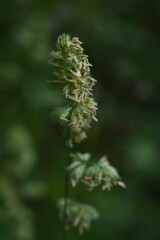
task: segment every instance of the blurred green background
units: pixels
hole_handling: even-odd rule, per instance
[[[159,107],[160,99],[160,0],[82,0],[76,1],[40,0],[6,0],[1,2],[0,13],[0,26],[1,32],[0,43],[1,51],[0,58],[1,62],[0,67],[0,172],[0,240],[61,240],[61,227],[58,216],[57,205],[58,199],[62,197],[64,192],[64,171],[68,156],[61,130],[56,121],[51,115],[52,110],[63,103],[64,99],[54,86],[46,81],[53,79],[51,66],[48,65],[51,50],[55,49],[55,43],[58,35],[64,32],[80,38],[93,66],[92,75],[99,81],[94,89],[95,98],[99,106],[98,116],[99,122],[93,125],[88,134],[88,139],[76,148],[83,152],[90,151],[95,158],[107,154],[111,163],[117,168],[127,186],[126,190],[115,188],[110,192],[97,190],[89,193],[81,186],[70,192],[72,198],[95,205],[101,214],[100,220],[93,223],[91,231],[80,237],[76,229],[72,229],[68,234],[68,239],[76,240],[80,239],[139,240],[160,240],[160,190],[159,185],[160,175],[159,171],[160,113]]]

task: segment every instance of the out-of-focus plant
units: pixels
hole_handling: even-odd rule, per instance
[[[27,204],[27,200],[37,197],[43,194],[44,189],[44,185],[39,180],[31,178],[31,174],[35,165],[35,161],[36,159],[34,150],[32,145],[32,141],[31,137],[28,132],[24,127],[20,126],[13,126],[4,132],[3,142],[1,142],[1,152],[0,152],[2,160],[0,174],[0,190],[1,212],[2,219],[1,224],[5,225],[8,230],[8,234],[11,234],[10,238],[14,240],[30,240],[34,239],[34,215],[30,208]]]
[[[74,227],[78,227],[80,233],[82,233],[86,230],[90,229],[90,225],[91,221],[92,221],[99,218],[99,214],[97,210],[92,206],[87,204],[83,204],[75,201],[71,199],[67,199],[67,210],[66,208],[67,221],[66,228],[68,229],[72,226]],[[64,199],[60,199],[59,201],[60,217],[61,218],[63,218],[64,211],[63,211],[65,204],[65,203]]]
[[[50,52],[52,57],[49,62],[53,67],[53,73],[55,77],[53,81],[63,94],[67,101],[67,105],[56,110],[60,122],[63,127],[67,145],[69,149],[70,158],[71,162],[67,165],[66,172],[66,186],[64,199],[61,200],[59,204],[60,211],[60,215],[63,221],[64,229],[64,239],[66,239],[65,230],[72,225],[74,226],[78,226],[81,234],[85,230],[89,229],[91,221],[98,218],[99,214],[95,208],[89,205],[79,203],[69,199],[68,194],[68,186],[70,180],[73,187],[80,181],[87,185],[89,190],[91,190],[97,186],[101,186],[103,190],[105,189],[109,189],[115,185],[125,187],[124,183],[120,181],[120,178],[115,168],[110,165],[105,156],[95,163],[91,161],[91,156],[88,152],[84,154],[80,153],[74,153],[72,148],[75,143],[79,143],[87,137],[87,132],[91,125],[92,120],[97,121],[96,115],[97,105],[93,97],[92,89],[96,81],[90,74],[90,69],[91,65],[88,60],[88,56],[84,54],[84,50],[81,45],[82,44],[77,37],[71,38],[69,35],[63,34],[57,38],[57,51]]]

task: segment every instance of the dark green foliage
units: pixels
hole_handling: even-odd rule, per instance
[[[0,15],[1,36],[0,41],[1,54],[0,60],[0,176],[4,175],[8,182],[11,178],[9,170],[15,166],[9,156],[9,150],[4,155],[4,136],[12,129],[21,126],[27,132],[31,139],[30,144],[36,160],[26,180],[29,184],[34,177],[46,183],[47,187],[47,193],[44,197],[36,196],[21,198],[21,204],[26,207],[31,220],[29,221],[35,234],[34,240],[42,240],[61,239],[61,229],[57,214],[57,202],[64,192],[64,170],[67,153],[59,126],[57,126],[55,118],[50,118],[49,113],[57,107],[64,104],[63,98],[48,81],[52,80],[51,68],[47,62],[50,58],[49,53],[52,49],[59,34],[63,32],[69,33],[73,36],[78,36],[84,43],[85,52],[90,56],[90,61],[94,67],[91,72],[98,82],[94,90],[95,97],[99,104],[98,118],[99,122],[92,125],[92,129],[88,131],[88,137],[82,145],[82,152],[90,151],[97,160],[102,155],[107,155],[113,166],[118,169],[127,186],[125,191],[116,187],[110,192],[103,192],[97,189],[88,194],[85,190],[85,185],[79,186],[78,190],[74,189],[74,198],[80,201],[95,204],[101,213],[101,218],[93,224],[92,230],[80,237],[75,230],[69,231],[69,239],[77,240],[81,239],[86,240],[108,239],[113,240],[126,240],[130,239],[143,240],[160,240],[159,224],[160,220],[160,203],[159,186],[160,178],[159,171],[160,167],[159,154],[160,130],[160,113],[159,108],[160,96],[159,92],[160,86],[160,38],[159,34],[160,12],[160,2],[153,0],[142,1],[138,0],[106,1],[95,0],[69,1],[48,0],[44,1],[1,0]],[[2,200],[0,200],[0,240],[13,240],[12,224],[4,215]],[[20,197],[20,184],[12,180],[11,188],[16,190],[16,196]],[[39,188],[35,187],[27,191],[34,193]],[[19,142],[25,142],[21,136]],[[8,172],[4,171],[4,165],[6,166]]]

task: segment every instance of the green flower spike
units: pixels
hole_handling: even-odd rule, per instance
[[[57,50],[52,52],[51,53],[52,58],[49,62],[53,68],[53,74],[55,77],[52,82],[56,83],[65,98],[67,101],[67,105],[56,110],[61,124],[63,127],[67,143],[70,148],[76,143],[79,143],[88,136],[86,134],[93,120],[97,122],[96,114],[97,108],[97,104],[92,96],[93,87],[97,81],[90,76],[90,69],[91,65],[88,60],[88,56],[84,54],[82,44],[77,37],[72,38],[68,35],[62,34],[57,41]],[[74,188],[79,182],[84,183],[90,191],[96,187],[100,187],[104,190],[106,189],[110,190],[110,188],[117,185],[125,188],[125,184],[120,179],[120,177],[116,169],[110,165],[106,157],[102,157],[98,162],[91,162],[91,155],[88,153],[83,154],[79,153],[70,154],[71,161],[70,165],[66,167],[66,177],[64,198],[59,201],[60,216],[62,220],[63,224],[64,239],[66,239],[66,229],[70,228],[71,226],[78,227],[80,233],[82,233],[90,228],[91,222],[99,217],[99,214],[93,206],[86,204],[82,204],[68,198],[69,181]]]
[[[88,56],[83,53],[83,49],[81,46],[82,44],[77,37],[72,38],[68,35],[62,34],[57,41],[57,51],[51,52],[52,59],[48,62],[53,66],[53,73],[56,78],[52,81],[56,83],[63,93],[64,96],[69,100],[67,107],[59,110],[59,114],[61,122],[64,127],[67,137],[67,143],[71,146],[75,143],[79,143],[86,138],[86,132],[90,127],[92,120],[97,121],[96,115],[97,105],[92,96],[92,89],[96,81],[90,74],[90,69],[91,65],[88,60]]]

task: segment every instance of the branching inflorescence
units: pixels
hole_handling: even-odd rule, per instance
[[[67,145],[71,148],[75,143],[79,143],[86,138],[86,134],[90,126],[92,121],[97,121],[96,114],[97,108],[97,104],[92,96],[93,95],[92,90],[96,82],[96,80],[90,76],[90,69],[91,65],[88,60],[88,56],[84,54],[82,44],[77,37],[71,38],[69,35],[63,34],[57,38],[57,51],[52,51],[51,54],[52,58],[49,62],[53,67],[53,74],[55,78],[52,82],[56,83],[62,93],[67,100],[67,105],[57,110],[60,122],[64,128]],[[99,186],[104,190],[109,189],[114,186],[126,187],[124,183],[120,181],[120,177],[116,169],[109,164],[106,156],[102,157],[99,161],[95,162],[91,161],[91,155],[88,153],[70,153],[71,162],[66,169],[66,173],[70,180],[72,186],[75,187],[80,182],[84,183],[90,191]],[[81,233],[89,228],[91,221],[99,217],[97,210],[93,207],[87,204],[82,204],[68,198],[68,194],[65,199],[61,199],[59,203],[60,213],[61,218],[67,219],[67,221],[63,221],[66,229],[72,226],[77,226]]]

